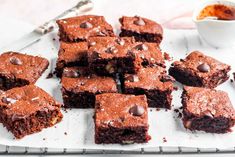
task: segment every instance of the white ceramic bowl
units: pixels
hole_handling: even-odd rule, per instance
[[[202,39],[203,39],[210,45],[214,47],[224,47],[235,46],[235,20],[225,21],[227,20],[215,20],[209,19],[197,20],[197,17],[202,9],[206,6],[209,5],[218,4],[222,4],[226,5],[233,6],[235,7],[235,1],[229,0],[211,0],[203,3],[196,7],[193,14],[193,21],[195,22],[198,32]]]

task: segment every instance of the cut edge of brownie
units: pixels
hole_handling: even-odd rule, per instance
[[[22,118],[17,119],[15,116],[15,120],[11,123],[12,119],[13,118],[4,116],[4,114],[1,114],[0,119],[0,120],[7,129],[8,131],[12,132],[14,136],[18,139],[20,139],[27,135],[28,135],[39,132],[45,128],[51,127],[52,126],[61,121],[63,116],[59,109],[58,107],[58,109],[50,111],[39,111],[27,117],[22,121]],[[0,109],[0,113],[2,113],[2,109]]]
[[[220,70],[212,75],[213,76],[208,77],[207,79],[203,78],[200,77],[195,74],[179,68],[173,66],[169,68],[169,75],[170,75],[176,79],[179,82],[186,85],[190,86],[201,87],[214,88],[221,84],[225,82],[229,79],[229,75],[228,73],[231,69],[231,67],[229,65],[228,68],[224,70]]]
[[[187,92],[184,88],[181,96],[183,108],[183,117],[182,119],[184,127],[192,131],[198,130],[200,131],[204,131],[210,133],[223,133],[232,132],[231,127],[235,125],[235,120],[231,120],[230,118],[222,117],[224,116],[216,117],[212,117],[205,115],[201,117],[199,116],[197,116],[191,113],[185,109],[187,105],[188,98],[187,96]]]
[[[148,133],[148,128],[150,128],[146,126],[144,127],[130,127],[122,128],[120,129],[111,127],[103,128],[99,128],[95,127],[95,133],[96,131],[95,138],[95,143],[98,144],[133,144],[133,140],[135,144],[136,143],[144,143],[148,142],[151,138],[151,137]],[[131,138],[127,135],[132,135]],[[114,137],[120,137],[118,138],[112,138]]]
[[[161,42],[163,38],[161,34],[144,33],[140,33],[133,31],[121,29],[121,33],[118,35],[121,37],[134,37],[137,42],[147,42],[156,43],[160,45]]]
[[[95,94],[87,91],[76,93],[72,92],[74,91],[69,91],[62,87],[61,91],[62,91],[63,94],[62,95],[65,109],[66,108],[94,108],[95,100]]]
[[[161,91],[156,89],[146,90],[142,88],[136,88],[138,87],[132,88],[124,87],[124,93],[128,94],[132,94],[139,95],[145,94],[147,98],[148,106],[151,107],[158,108],[162,108],[171,109],[172,95],[173,90],[169,90]]]

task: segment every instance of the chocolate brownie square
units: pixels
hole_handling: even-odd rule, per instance
[[[192,130],[201,130],[206,132],[215,133],[225,133],[231,131],[231,127],[233,127],[235,123],[235,111],[232,105],[227,93],[223,91],[198,87],[190,87],[185,86],[184,89],[182,96],[183,112],[183,123],[185,127],[186,128]]]
[[[125,38],[125,39],[114,37],[95,37],[89,39],[89,44],[90,46],[88,50],[88,62],[90,67],[92,71],[99,75],[112,75],[118,72],[123,73],[135,73],[138,69],[138,65],[136,61],[136,56],[132,50],[132,42],[131,38]]]
[[[121,32],[119,36],[122,37],[129,37],[133,36],[134,37],[136,41],[149,42],[153,42],[159,44],[160,44],[163,38],[163,30],[161,26],[162,25],[160,25],[154,21],[150,20],[149,19],[137,16],[131,17],[123,16],[123,17],[119,19],[119,20],[121,24]]]
[[[165,61],[164,56],[159,47],[156,43],[138,42],[136,42],[132,44],[132,50],[131,50],[136,56],[138,63],[140,63],[140,66],[146,67],[151,66],[151,67],[156,65],[160,66],[165,67]]]
[[[7,52],[0,55],[0,89],[3,90],[7,90],[15,87],[19,87],[30,84],[34,84],[37,80],[47,68],[49,64],[48,60],[44,58],[36,56],[27,55],[25,54],[21,54],[17,52]]]
[[[124,93],[131,94],[140,95],[145,94],[147,97],[149,107],[157,107],[171,109],[172,94],[171,96],[171,94],[174,89],[173,82],[174,79],[167,75],[165,69],[161,67],[158,66],[156,67],[141,68],[137,73],[138,74],[125,74],[124,81]]]
[[[95,113],[94,119],[95,123],[95,143],[98,144],[104,143],[105,144],[119,143],[120,144],[144,143],[148,142],[152,138],[148,134],[148,127],[149,129],[148,120],[148,113],[147,108],[148,108],[146,96],[142,95],[138,96],[131,95],[127,95],[116,93],[107,93],[101,94],[96,96]]]
[[[229,79],[229,77],[228,73],[231,69],[232,68],[228,65],[223,63],[211,57],[207,56],[200,52],[196,51],[195,51],[191,53],[184,59],[179,60],[181,61],[175,61],[172,65],[169,70],[169,74],[172,76],[179,82],[186,85],[191,86],[201,87],[214,88],[221,84]]]
[[[102,37],[107,36],[115,36],[113,30],[112,26],[106,22],[105,18],[103,16],[88,15],[84,15],[80,16],[57,20],[57,23],[59,27],[59,32],[60,40],[71,42],[75,42],[86,41],[89,37],[100,36]]]
[[[22,87],[17,87],[1,93],[0,98],[0,122],[18,139],[22,138],[27,135],[35,133],[40,131],[44,128],[50,127],[61,121],[63,117],[62,113],[60,111],[60,104],[54,100],[51,96],[40,88],[34,85],[27,85]]]
[[[88,64],[87,56],[88,46],[87,42],[83,42],[73,43],[65,42],[61,41],[60,43],[60,47],[58,55],[58,57],[56,65],[56,73],[58,77],[62,77],[61,76],[65,67],[82,66],[87,66]]]
[[[89,73],[89,71],[87,67],[73,67],[69,68],[65,68],[63,74],[61,82],[62,86],[62,94],[65,107],[70,108],[94,108],[95,101],[95,97],[97,94],[104,93],[113,93],[117,92],[117,88],[116,83],[114,79],[110,77],[106,77],[98,76]]]

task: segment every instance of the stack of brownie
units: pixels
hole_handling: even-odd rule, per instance
[[[232,105],[227,93],[223,91],[212,89],[228,80],[229,78],[228,72],[232,69],[230,66],[219,61],[211,57],[207,56],[200,52],[196,51],[189,54],[186,58],[179,61],[175,61],[172,65],[169,70],[169,74],[171,75],[178,81],[185,85],[183,91],[182,95],[183,113],[183,123],[185,127],[191,130],[201,130],[206,132],[215,133],[225,133],[231,131],[231,127],[235,126],[235,111]]]
[[[0,97],[0,121],[7,129],[13,133],[16,138],[21,138],[25,136],[33,133],[38,132],[45,128],[52,126],[57,123],[60,122],[63,116],[60,111],[60,104],[55,101],[51,96],[44,91],[38,87],[34,85],[37,80],[47,68],[49,63],[47,59],[40,57],[23,54],[15,52],[6,52],[0,55],[0,90],[1,88]]]
[[[146,142],[151,139],[148,133],[148,107],[157,107],[170,109],[172,98],[171,94],[173,90],[173,78],[166,74],[164,58],[159,46],[162,40],[163,31],[161,26],[155,22],[151,20],[137,16],[133,17],[124,17],[120,18],[121,30],[119,37],[114,35],[112,26],[105,21],[103,16],[87,15],[58,20],[57,23],[59,27],[60,45],[56,69],[57,76],[61,78],[62,90],[62,94],[65,107],[74,108],[95,108],[95,114],[94,118],[95,124],[95,143],[141,143]]]

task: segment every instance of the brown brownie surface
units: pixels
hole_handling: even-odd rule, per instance
[[[186,86],[185,85],[184,90],[182,97],[183,109],[184,117],[183,119],[185,127],[190,129],[193,130],[202,130],[207,132],[222,133],[228,132],[233,125],[234,127],[235,121],[235,111],[229,98],[227,93],[223,91],[212,89],[203,88],[197,87],[192,87]]]
[[[63,116],[60,111],[60,104],[53,99],[50,95],[38,87],[34,85],[26,85],[28,86],[14,88],[0,94],[0,120],[7,129],[13,133],[16,138],[21,138],[26,135],[41,131],[44,127],[45,128],[49,127],[55,124],[61,120]]]
[[[100,36],[114,36],[113,29],[111,25],[106,22],[104,17],[103,16],[89,15],[81,15],[83,16],[79,16],[65,19],[57,20],[57,23],[59,27],[59,33],[61,40],[66,41],[74,42],[79,41],[86,41],[89,37]]]
[[[16,52],[7,52],[0,55],[0,63],[1,61],[0,68],[0,75],[1,81],[0,88],[4,90],[9,89],[13,87],[21,86],[35,83],[37,80],[47,68],[49,64],[48,60],[44,58],[36,56],[34,56],[23,54]]]

